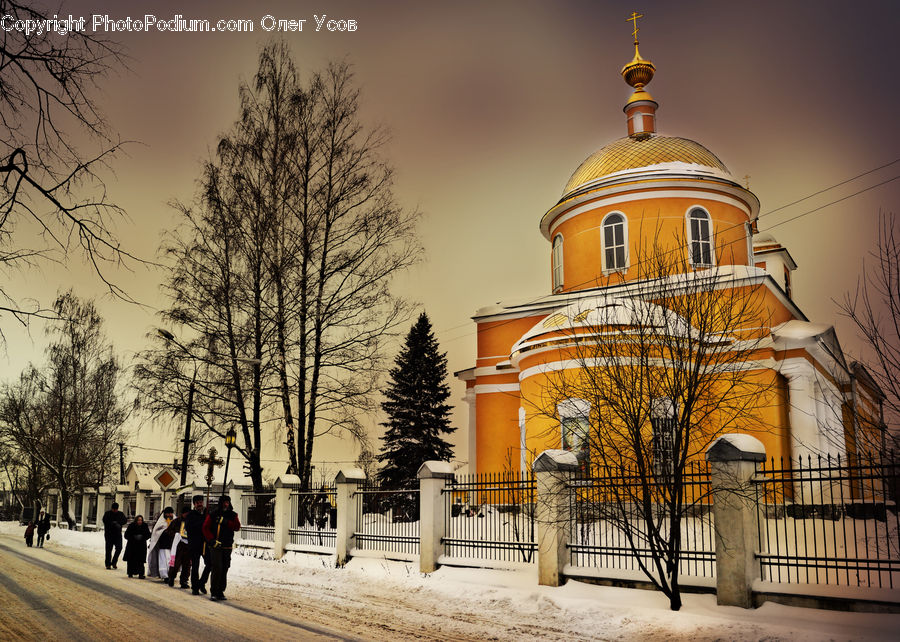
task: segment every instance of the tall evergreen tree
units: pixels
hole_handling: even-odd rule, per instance
[[[418,468],[427,460],[450,460],[453,455],[452,446],[441,437],[457,430],[450,423],[451,406],[446,403],[450,395],[450,388],[447,382],[447,364],[446,353],[441,353],[427,315],[423,312],[408,333],[404,346],[390,372],[390,381],[385,393],[387,400],[381,404],[389,420],[382,424],[386,429],[381,450],[377,458],[383,465],[378,474],[379,481],[386,487],[402,487],[415,481]]]

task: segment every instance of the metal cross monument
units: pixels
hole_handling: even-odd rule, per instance
[[[198,459],[199,463],[203,465],[207,465],[207,472],[206,476],[207,488],[206,496],[208,506],[209,495],[214,473],[213,472],[216,466],[220,467],[224,464],[224,460],[217,456],[217,450],[213,447],[211,447],[207,456],[201,455]]]

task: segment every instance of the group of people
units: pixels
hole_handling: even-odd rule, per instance
[[[145,578],[144,566],[147,562],[147,575],[160,578],[172,588],[180,571],[179,588],[190,588],[193,595],[207,594],[206,584],[209,580],[211,600],[226,600],[224,594],[234,541],[234,535],[241,527],[239,518],[232,506],[230,498],[226,496],[220,498],[217,508],[213,512],[206,511],[203,495],[192,497],[192,505],[183,507],[178,518],[171,507],[165,508],[151,530],[141,515],[137,515],[125,531],[124,537],[127,542],[122,558],[126,563],[128,577]],[[105,542],[105,563],[107,569],[116,569],[122,546],[122,528],[127,522],[117,503],[113,503],[110,510],[103,515]],[[201,575],[200,568],[201,558],[205,564]]]
[[[49,539],[50,521],[50,516],[41,509],[37,521],[30,520],[27,525],[24,537],[28,547],[32,547],[34,543],[34,536],[36,532],[38,537],[37,544],[38,547],[43,547],[45,539]]]

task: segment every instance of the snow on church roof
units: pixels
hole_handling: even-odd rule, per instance
[[[536,324],[517,341],[512,348],[511,355],[515,355],[551,340],[549,334],[558,340],[560,332],[574,334],[586,329],[599,330],[603,328],[612,328],[612,333],[622,333],[621,327],[640,326],[644,328],[654,328],[674,336],[696,336],[700,333],[680,316],[661,306],[638,299],[601,296],[596,296],[576,301],[558,309]]]

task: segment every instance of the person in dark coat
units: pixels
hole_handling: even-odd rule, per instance
[[[205,586],[210,574],[210,567],[208,553],[203,532],[203,526],[207,512],[204,506],[204,496],[197,495],[192,498],[192,509],[184,518],[185,531],[187,535],[188,549],[190,556],[190,582],[193,595],[204,594],[208,593]],[[204,562],[204,567],[202,575],[198,572],[201,558]]]
[[[230,498],[226,496],[222,496],[215,512],[207,515],[203,525],[203,532],[210,550],[211,582],[210,592],[212,601],[225,600],[224,592],[227,584],[227,574],[230,567],[231,556],[234,540],[234,534],[241,529],[240,521],[232,506]]]
[[[28,547],[32,547],[35,529],[34,521],[29,521],[24,534],[24,538]]]
[[[122,559],[127,562],[127,573],[129,578],[137,575],[139,579],[144,579],[144,564],[147,553],[147,545],[151,534],[148,526],[144,521],[142,516],[138,515],[125,531],[124,537],[127,543],[125,549]]]
[[[105,548],[105,563],[106,569],[117,568],[117,562],[122,549],[122,527],[126,525],[127,520],[124,514],[118,510],[119,506],[117,502],[113,502],[110,510],[106,511],[101,519],[104,526]],[[113,549],[116,551],[112,554]]]
[[[36,525],[38,537],[37,544],[38,547],[43,547],[45,538],[49,539],[47,535],[50,529],[50,516],[43,510],[41,510]]]

